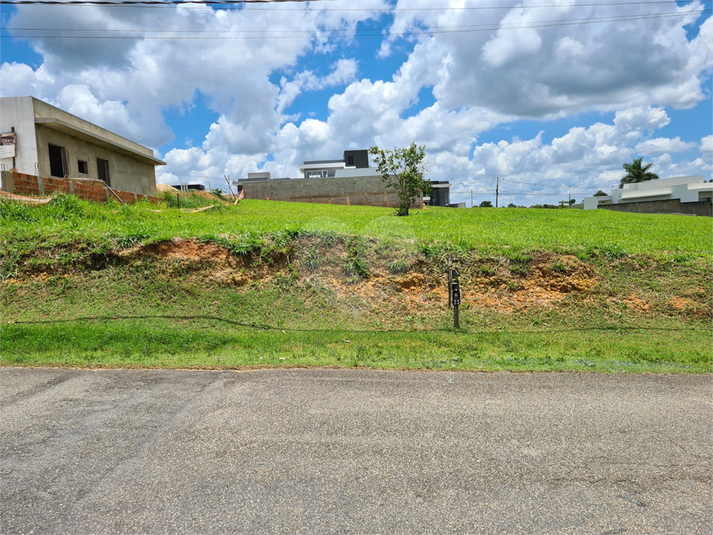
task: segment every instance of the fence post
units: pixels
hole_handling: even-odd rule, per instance
[[[40,196],[44,196],[44,184],[43,179],[42,177],[38,175],[37,177],[38,187],[38,191]]]

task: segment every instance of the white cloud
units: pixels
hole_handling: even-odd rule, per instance
[[[708,164],[713,163],[713,135],[709,135],[701,139],[700,148],[701,154]]]
[[[680,136],[672,139],[666,138],[660,138],[650,139],[638,144],[635,148],[636,152],[642,156],[660,155],[666,153],[674,153],[685,152],[697,147],[697,144],[693,142],[685,142],[681,140]]]
[[[320,77],[313,72],[308,70],[299,73],[290,80],[283,76],[280,82],[281,89],[278,99],[277,109],[282,112],[291,105],[297,96],[301,93],[305,91],[323,90],[334,86],[344,85],[354,80],[358,69],[358,64],[356,60],[343,58],[332,64],[332,71],[324,77]]]
[[[615,114],[614,124],[618,130],[627,133],[633,131],[640,132],[659,129],[669,124],[671,120],[663,108],[656,108],[649,106],[643,107],[632,108],[620,111]]]
[[[22,36],[22,27],[72,28],[72,36],[90,36],[101,30],[103,37],[122,37],[118,39],[32,39],[29,44],[45,58],[43,64],[35,70],[23,65],[3,64],[0,91],[4,95],[30,94],[62,106],[86,111],[89,119],[145,144],[158,146],[171,139],[161,116],[165,108],[190,106],[198,90],[205,96],[210,108],[224,117],[217,132],[210,133],[215,144],[220,136],[236,150],[266,152],[271,148],[269,138],[277,132],[283,119],[278,105],[281,88],[270,82],[270,75],[280,68],[288,74],[300,57],[316,48],[320,31],[327,37],[334,28],[343,32],[336,42],[350,39],[359,21],[378,16],[377,12],[368,9],[383,7],[383,0],[370,0],[360,4],[361,10],[337,10],[339,2],[330,3],[329,10],[318,4],[307,9],[275,9],[252,6],[237,10],[216,10],[203,6],[180,6],[152,9],[87,6],[70,10],[63,6],[19,6],[6,25],[11,33]],[[341,59],[334,64],[331,73],[298,76],[296,90],[282,96],[283,100],[294,99],[299,91],[346,84],[355,78],[357,63],[351,59]],[[111,111],[111,117],[105,116],[102,111]],[[124,111],[115,108],[119,102]],[[317,30],[311,33],[302,28]]]
[[[368,79],[366,61],[355,53],[319,62],[318,55],[352,42],[359,22],[383,20],[378,9],[388,5],[384,0],[364,0],[357,11],[346,1],[280,7],[251,5],[239,10],[217,10],[192,4],[158,9],[88,7],[75,10],[18,6],[7,27],[71,27],[76,32],[120,30],[134,39],[111,40],[36,39],[29,43],[45,60],[37,69],[17,63],[0,64],[0,95],[34,95],[151,147],[172,139],[162,116],[165,109],[190,109],[197,94],[218,119],[194,139],[205,138],[199,147],[171,150],[164,156],[169,166],[163,171],[196,178],[229,174],[234,177],[263,168],[278,176],[295,176],[301,160],[339,157],[345,148],[405,146],[412,141],[428,146],[435,179],[451,179],[457,184],[474,184],[499,175],[551,186],[573,180],[599,188],[620,172],[621,163],[637,156],[658,156],[657,164],[671,172],[698,165],[664,157],[696,148],[680,138],[651,137],[653,132],[670,123],[666,106],[689,107],[706,98],[702,85],[713,69],[713,17],[702,24],[698,36],[688,42],[684,25],[693,22],[704,6],[697,1],[678,8],[675,4],[593,5],[589,2],[554,0],[543,10],[541,0],[526,0],[491,10],[474,0],[451,1],[451,9],[434,10],[432,0],[399,0],[392,27],[381,46],[382,57],[399,50],[409,56],[391,78]],[[615,111],[613,122],[579,126],[546,144],[543,133],[530,139],[481,144],[473,149],[480,135],[499,124],[530,118],[547,119],[569,116],[585,111]],[[319,119],[297,114],[291,107],[301,93],[331,88],[326,117]],[[552,25],[558,20],[590,21],[612,16],[634,16],[675,9],[686,15],[595,24]],[[710,136],[701,141],[700,153],[709,165],[713,155]],[[425,107],[417,99],[430,89],[436,102]],[[168,31],[191,39],[165,40]]]
[[[504,32],[498,32],[497,36],[486,43],[482,48],[482,57],[485,62],[491,66],[497,68],[504,67],[514,62],[535,54],[542,47],[542,40],[538,32],[533,29],[521,29],[516,31]]]
[[[538,118],[551,118],[588,110],[613,111],[626,107],[655,106],[691,107],[703,99],[701,72],[709,72],[712,64],[713,18],[704,22],[697,37],[689,43],[683,25],[693,23],[704,6],[700,2],[677,7],[674,3],[660,4],[594,5],[590,3],[561,2],[547,9],[532,7],[542,4],[537,0],[526,0],[503,13],[502,9],[458,9],[422,12],[403,11],[396,14],[392,39],[407,30],[424,26],[442,29],[431,36],[420,36],[421,47],[414,50],[407,62],[420,64],[426,54],[431,55],[431,64],[440,65],[432,56],[437,51],[448,68],[433,90],[444,109],[455,109],[462,106],[485,107],[502,114]],[[681,17],[635,18],[673,11],[681,12]],[[632,19],[606,23],[598,21],[610,17],[632,17]],[[462,2],[463,7],[479,7],[476,2]],[[574,24],[557,24],[573,20]]]
[[[532,139],[486,143],[476,146],[473,152],[471,177],[460,184],[466,187],[473,187],[477,190],[492,188],[492,180],[497,176],[501,178],[503,191],[527,191],[536,196],[518,198],[517,204],[554,203],[549,197],[574,191],[580,198],[582,193],[592,194],[598,190],[617,185],[623,175],[622,164],[640,156],[653,156],[654,171],[664,178],[675,176],[703,174],[706,170],[702,159],[675,161],[671,154],[696,149],[697,144],[684,142],[678,137],[671,139],[661,137],[639,141],[655,125],[660,128],[669,122],[662,110],[647,108],[620,111],[611,124],[597,123],[587,128],[573,127],[564,135],[547,144],[542,142],[542,132]],[[712,135],[702,140],[702,144],[713,145]],[[713,155],[712,145],[709,153]]]

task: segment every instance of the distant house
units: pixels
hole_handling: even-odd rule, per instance
[[[101,180],[114,189],[146,195],[152,195],[156,192],[155,167],[166,163],[154,157],[152,150],[37,99],[33,97],[1,97],[0,102],[0,167],[5,170],[15,169],[18,173],[48,177],[92,178]]]
[[[709,216],[713,215],[713,183],[706,183],[702,176],[688,176],[626,184],[621,188],[611,190],[610,195],[589,197],[583,200],[584,209],[606,209],[618,211],[645,213],[678,213]]]
[[[339,204],[398,207],[399,200],[395,191],[387,190],[377,169],[369,166],[369,154],[367,150],[345,150],[342,159],[305,161],[299,168],[303,176],[297,179],[281,178],[272,178],[269,172],[249,173],[247,178],[237,181],[237,186],[243,190],[246,198]],[[435,182],[431,196],[416,201],[413,207],[421,207],[425,204],[441,206],[449,206],[449,181]]]

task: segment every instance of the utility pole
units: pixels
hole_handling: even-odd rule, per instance
[[[471,197],[471,208],[475,207],[474,206],[473,195],[473,188],[470,189]]]
[[[571,192],[569,192],[568,195],[568,208],[571,208],[572,203],[571,202]]]
[[[497,209],[498,205],[499,187],[499,177],[497,177],[496,180],[496,204],[495,206]]]

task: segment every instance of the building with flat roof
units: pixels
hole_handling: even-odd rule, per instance
[[[644,182],[625,184],[622,188],[612,189],[609,195],[589,197],[583,200],[584,210],[601,208],[620,211],[647,213],[687,213],[699,215],[711,215],[711,205],[713,197],[713,183],[706,183],[702,175],[653,180]]]
[[[235,182],[248,198],[339,204],[344,204],[397,207],[399,202],[396,191],[387,189],[377,169],[369,166],[369,150],[345,150],[341,160],[317,160],[305,161],[299,167],[302,177],[296,179],[272,178],[269,172],[249,173],[248,177]],[[431,196],[416,200],[413,207],[420,208],[426,203],[433,206],[449,206],[449,193],[450,183],[446,181],[435,182]]]
[[[23,174],[47,177],[92,178],[101,180],[114,189],[152,196],[156,192],[155,167],[166,163],[154,157],[152,150],[35,98],[28,97],[0,97],[0,167],[5,170],[14,169]]]

